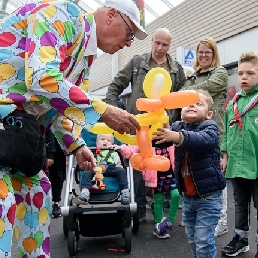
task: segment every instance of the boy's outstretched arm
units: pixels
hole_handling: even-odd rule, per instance
[[[156,144],[160,144],[166,142],[175,142],[173,143],[177,144],[181,143],[182,139],[182,134],[178,132],[170,131],[169,129],[161,128],[157,128],[158,131],[153,133],[154,136],[153,140],[156,140]]]

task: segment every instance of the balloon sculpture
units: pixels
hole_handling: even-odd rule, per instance
[[[173,109],[185,107],[195,103],[199,101],[199,94],[194,91],[170,92],[172,86],[172,82],[169,73],[165,70],[161,68],[153,68],[146,74],[143,84],[143,88],[146,98],[137,99],[136,106],[139,111],[144,111],[147,113],[136,115],[135,118],[141,126],[141,130],[137,131],[136,135],[124,134],[122,135],[114,131],[103,123],[98,123],[92,127],[91,132],[96,134],[100,134],[107,133],[105,134],[113,133],[116,139],[124,143],[139,146],[140,152],[133,154],[130,160],[132,167],[138,170],[152,169],[158,171],[167,171],[170,166],[170,161],[166,158],[162,156],[152,154],[152,146],[151,141],[153,132],[157,131],[157,129],[163,127],[163,124],[168,122],[169,118],[164,109]]]

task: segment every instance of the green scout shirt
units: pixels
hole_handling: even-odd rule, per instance
[[[258,178],[258,104],[252,109],[248,111],[242,118],[243,124],[242,130],[238,130],[238,125],[237,123],[232,126],[228,126],[231,120],[235,119],[231,101],[228,105],[226,111],[224,119],[224,133],[221,146],[221,152],[228,152],[228,160],[226,172],[226,178],[232,178],[239,177],[247,179],[254,179]],[[251,92],[245,94],[242,90],[240,93],[240,96],[237,102],[238,106],[239,114],[244,108],[257,93],[258,95],[258,83]]]

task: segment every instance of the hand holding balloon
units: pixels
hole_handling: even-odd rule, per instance
[[[113,133],[116,139],[124,143],[132,145],[139,145],[140,153],[135,154],[130,158],[130,162],[133,168],[140,170],[150,169],[160,171],[167,171],[170,166],[170,161],[166,158],[156,155],[152,155],[152,148],[151,141],[153,137],[153,133],[157,131],[158,128],[162,128],[164,123],[168,123],[169,119],[164,109],[172,109],[186,107],[199,101],[199,93],[192,91],[174,92],[170,93],[172,85],[172,82],[169,73],[165,70],[161,68],[152,68],[147,74],[143,84],[143,88],[146,98],[137,99],[136,106],[139,111],[145,111],[146,113],[135,116],[136,121],[140,124],[141,128],[136,135]],[[92,127],[91,132],[96,133],[110,133],[114,131],[102,123],[98,123]]]
[[[162,126],[170,120],[164,109],[169,109],[180,108],[198,102],[199,98],[199,94],[194,91],[182,92],[176,92],[170,93],[172,82],[169,73],[165,70],[161,68],[155,68],[150,70],[146,76],[143,85],[143,89],[147,98],[137,99],[136,106],[139,111],[148,111],[149,117],[154,116],[158,118],[155,123],[151,124],[151,128],[145,127],[141,127],[141,131],[137,131],[137,139],[141,153],[134,154],[130,159],[131,166],[136,169],[141,170],[150,169],[158,171],[167,171],[170,166],[170,161],[165,157],[156,155],[152,155],[152,151],[151,140],[159,128],[169,131],[168,129],[163,129]],[[158,142],[164,142],[168,139],[166,136]]]

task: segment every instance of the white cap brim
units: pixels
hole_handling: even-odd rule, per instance
[[[135,37],[140,40],[142,40],[146,38],[148,34],[147,33],[140,24],[135,21],[129,16],[128,16],[130,19],[134,24],[137,28],[137,30],[135,34]]]
[[[108,7],[112,7],[117,9],[119,11],[125,15],[129,17],[129,18],[137,28],[137,30],[135,34],[135,37],[140,40],[142,40],[146,38],[148,34],[140,24],[140,14],[139,10],[136,5],[132,0],[106,0],[106,3],[105,1],[104,6]]]

